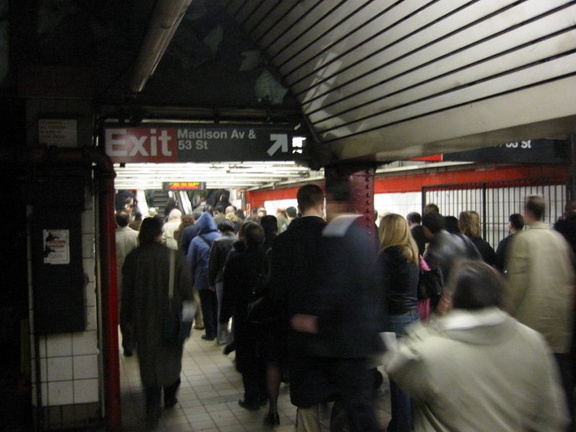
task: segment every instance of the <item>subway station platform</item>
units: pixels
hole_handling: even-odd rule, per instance
[[[201,339],[202,331],[194,330],[190,339],[186,342],[181,376],[182,382],[178,397],[178,404],[172,409],[163,411],[157,431],[174,432],[270,432],[293,432],[296,418],[296,409],[289,401],[289,384],[282,383],[278,404],[280,425],[275,427],[265,426],[263,420],[267,412],[267,406],[262,407],[259,411],[248,411],[238,406],[238,401],[243,395],[242,379],[234,364],[234,352],[226,356],[222,353],[223,346]],[[137,352],[131,357],[121,357],[120,366],[122,415],[123,431],[138,432],[145,430],[145,403],[139,375]],[[388,383],[385,377],[375,404],[384,431],[389,418],[390,409],[389,404]],[[330,405],[322,408],[323,431],[329,432]]]

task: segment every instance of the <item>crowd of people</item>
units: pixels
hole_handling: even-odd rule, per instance
[[[385,214],[375,226],[367,226],[365,217],[350,211],[348,185],[331,185],[327,193],[317,185],[304,185],[297,191],[297,208],[279,209],[273,217],[260,207],[247,217],[224,199],[184,215],[175,207],[163,218],[151,214],[133,231],[129,209],[117,211],[117,260],[122,346],[126,357],[137,351],[150,429],[158,425],[162,390],[166,410],[176,404],[183,345],[166,345],[162,340],[162,305],[167,302],[169,279],[173,285],[177,308],[193,304],[195,328],[204,329],[203,340],[223,345],[224,355],[235,351],[235,364],[245,388],[238,404],[249,411],[269,406],[263,423],[272,426],[279,424],[277,404],[281,382],[288,382],[291,402],[297,407],[296,431],[321,432],[320,407],[332,403],[331,430],[356,432],[452,430],[569,431],[574,427],[574,315],[576,204],[567,203],[565,216],[552,227],[543,224],[545,205],[542,197],[527,196],[522,213],[509,215],[509,235],[494,248],[482,238],[480,214],[473,210],[462,211],[457,218],[444,216],[434,203],[408,215]],[[382,374],[388,375],[392,419],[385,425],[375,416],[374,390],[383,383]],[[170,250],[177,254],[176,269],[169,267]]]

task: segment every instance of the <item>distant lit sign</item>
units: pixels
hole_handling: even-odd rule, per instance
[[[293,132],[289,126],[266,126],[197,124],[184,126],[160,125],[144,127],[111,127],[104,130],[105,151],[114,163],[171,162],[251,161],[292,161],[297,150],[292,144]]]
[[[171,191],[180,190],[205,190],[205,182],[163,182],[163,190]]]

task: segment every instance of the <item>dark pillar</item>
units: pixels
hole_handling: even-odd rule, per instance
[[[363,215],[364,222],[367,229],[374,237],[375,242],[377,233],[375,229],[374,204],[374,179],[377,164],[367,161],[355,161],[353,162],[344,162],[327,166],[325,168],[325,181],[327,196],[329,197],[330,193],[335,187],[339,187],[343,184],[348,185],[350,195],[348,212],[355,213]]]

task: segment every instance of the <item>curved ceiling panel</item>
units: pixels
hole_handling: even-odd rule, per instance
[[[364,157],[388,160],[499,144],[507,141],[569,134],[575,131],[576,103],[576,2],[563,0],[527,1],[504,0],[368,1],[227,0],[227,11],[265,53],[268,59],[278,70],[301,106],[320,142],[339,159]]]

